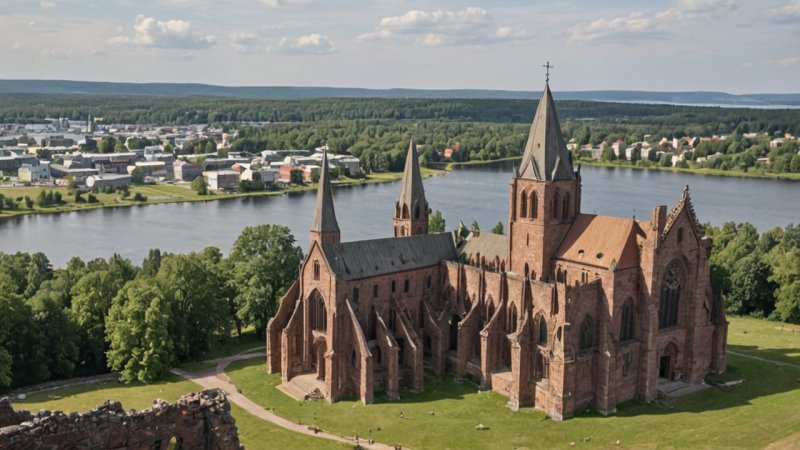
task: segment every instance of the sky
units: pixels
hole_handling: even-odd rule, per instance
[[[539,90],[544,82],[544,63],[552,63],[551,88],[561,90],[723,91],[733,93],[800,93],[800,0],[562,0],[558,1],[514,0],[435,1],[395,0],[0,0],[0,79],[58,79],[127,82],[191,82],[237,86],[244,85],[320,86],[390,88]]]

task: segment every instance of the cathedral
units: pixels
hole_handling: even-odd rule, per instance
[[[343,243],[335,212],[326,156],[323,160],[307,253],[298,276],[267,326],[267,372],[282,374],[281,390],[300,399],[311,394],[335,403],[347,395],[372,404],[376,393],[392,401],[400,398],[402,389],[423,390],[425,371],[475,379],[481,388],[507,396],[509,408],[534,407],[560,421],[588,408],[610,415],[619,403],[635,398],[649,402],[657,397],[659,383],[671,380],[700,385],[709,371],[724,372],[727,324],[720,298],[711,290],[709,262],[712,241],[701,233],[687,187],[673,208],[655,206],[646,221],[581,213],[581,170],[575,171],[561,132],[551,91],[546,85],[531,125],[522,161],[510,174],[508,205],[508,236],[475,231],[463,238],[463,232],[428,234],[429,205],[425,195],[415,142],[410,142],[399,197],[394,206],[392,237]]]

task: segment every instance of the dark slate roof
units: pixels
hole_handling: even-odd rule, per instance
[[[459,248],[459,255],[468,258],[479,254],[486,259],[487,264],[493,262],[497,256],[501,261],[507,260],[509,248],[509,241],[508,236],[481,231],[477,236],[473,232],[465,239],[465,243]]]
[[[407,154],[402,182],[401,191],[398,201],[400,205],[407,204],[410,211],[413,211],[415,206],[418,205],[422,208],[428,207],[427,206],[419,165],[419,159],[415,141],[412,136]]]
[[[455,260],[457,256],[452,235],[447,233],[418,235],[399,238],[388,238],[340,243],[323,245],[323,251],[330,267],[337,279],[348,280],[364,278],[431,266],[437,264],[442,260]]]
[[[320,232],[338,232],[340,231],[335,214],[332,196],[332,191],[328,169],[327,152],[324,150],[322,165],[319,180],[319,184],[315,208],[311,226],[311,231]]]
[[[548,85],[546,85],[533,120],[519,170],[520,177],[539,181],[570,180],[574,179],[574,173],[569,154],[564,141],[551,92]]]

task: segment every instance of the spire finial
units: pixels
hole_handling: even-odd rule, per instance
[[[553,66],[547,61],[545,65],[543,65],[541,66],[546,68],[546,83],[549,83],[549,72],[551,68],[554,68],[554,66]]]

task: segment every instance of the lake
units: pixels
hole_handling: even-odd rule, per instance
[[[0,252],[44,252],[55,266],[62,267],[73,256],[89,259],[120,254],[139,264],[151,247],[170,252],[198,251],[207,246],[217,246],[227,253],[244,227],[259,224],[281,224],[289,226],[304,250],[308,242],[308,232],[316,193],[311,191],[280,196],[239,198],[207,202],[149,205],[0,219]],[[684,185],[689,184],[696,213],[700,221],[720,225],[727,221],[750,222],[760,230],[800,222],[800,182],[761,179],[717,177],[661,171],[639,170],[624,168],[583,167],[582,212],[625,217],[649,218],[655,204],[674,205],[681,196]],[[442,211],[449,229],[454,229],[460,219],[468,226],[475,219],[486,231],[502,220],[507,230],[508,187],[511,171],[511,161],[486,165],[466,166],[424,181],[430,208]],[[358,186],[339,187],[334,190],[334,200],[343,240],[358,240],[391,236],[393,205],[399,194],[399,182]]]

